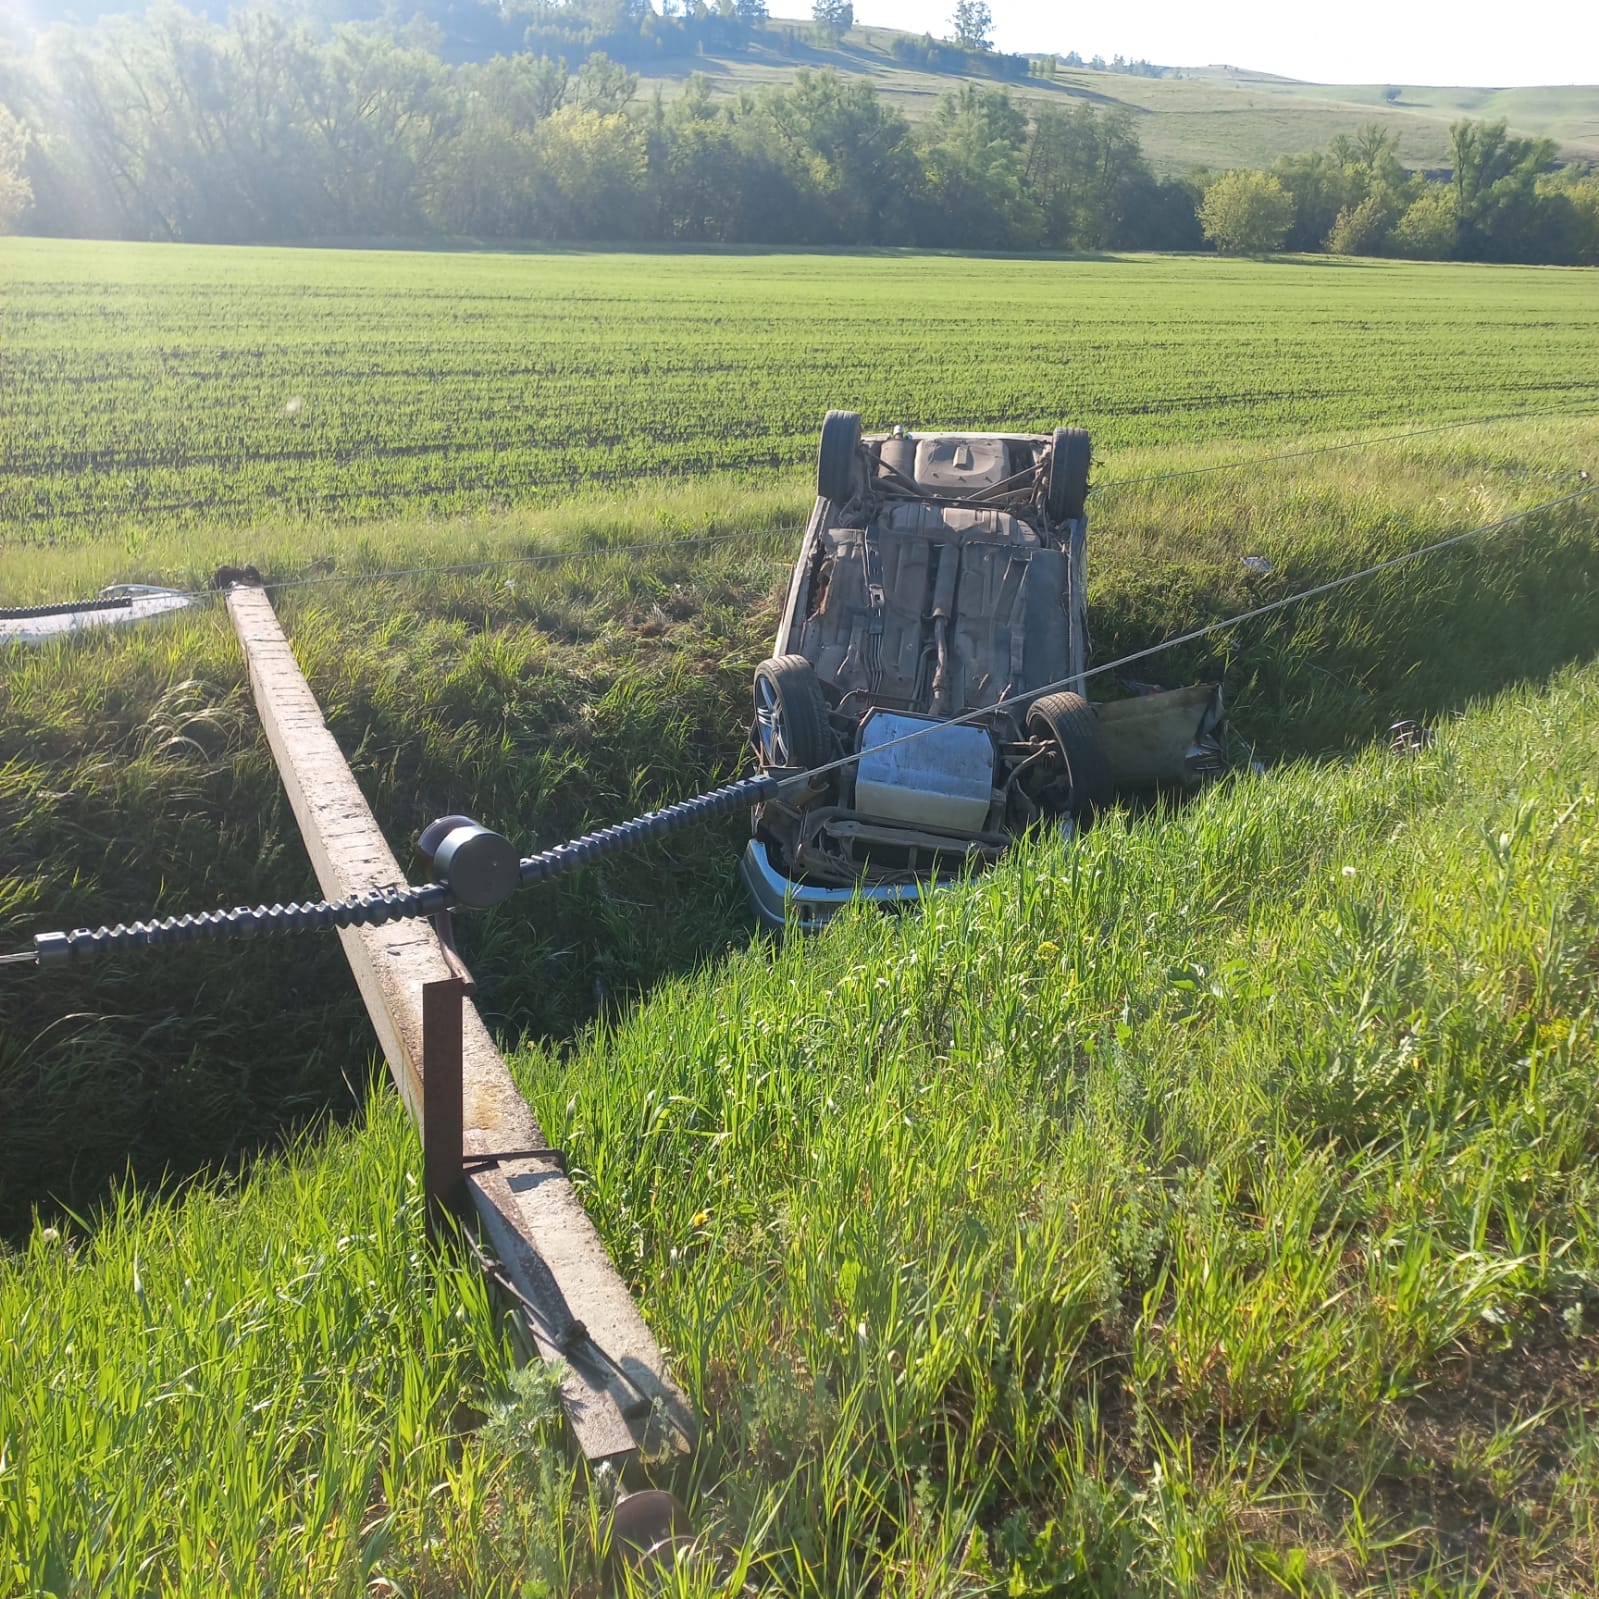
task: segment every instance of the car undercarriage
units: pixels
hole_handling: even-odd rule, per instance
[[[772,657],[756,669],[752,741],[762,769],[790,777],[830,767],[758,808],[742,874],[763,920],[774,925],[798,909],[836,908],[838,894],[903,899],[957,871],[996,860],[1020,832],[1041,821],[1073,825],[1130,788],[1194,783],[1220,767],[1224,755],[1220,689],[1206,686],[1091,706],[1084,692],[1089,646],[1086,594],[1089,435],[1074,428],[1048,435],[892,433],[864,438],[854,413],[830,412],[823,426],[816,500],[792,578]]]

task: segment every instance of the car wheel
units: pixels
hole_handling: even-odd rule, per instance
[[[766,660],[756,670],[754,680],[755,723],[754,736],[763,766],[810,768],[826,763],[833,751],[829,710],[813,666],[803,655],[789,655]]]
[[[1046,498],[1046,509],[1049,520],[1057,525],[1084,515],[1091,459],[1091,444],[1089,431],[1079,428],[1063,428],[1055,431]]]
[[[1075,692],[1059,692],[1039,697],[1028,709],[1027,722],[1030,735],[1053,740],[1066,766],[1070,796],[1067,809],[1073,817],[1084,817],[1109,804],[1114,796],[1114,780],[1098,721],[1087,701]]]
[[[855,487],[855,465],[861,437],[861,421],[858,413],[830,409],[824,420],[818,457],[817,494],[841,506],[852,497]]]

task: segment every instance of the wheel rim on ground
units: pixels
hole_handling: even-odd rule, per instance
[[[791,746],[780,697],[775,684],[765,676],[758,676],[755,681],[756,722],[763,761],[772,766],[787,766],[791,764]]]

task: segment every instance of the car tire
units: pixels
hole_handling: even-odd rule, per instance
[[[824,418],[818,455],[817,490],[819,496],[841,506],[851,499],[855,491],[855,470],[861,435],[861,421],[858,413],[831,409]]]
[[[1072,692],[1059,692],[1039,697],[1028,709],[1027,722],[1029,734],[1053,740],[1066,766],[1070,789],[1069,813],[1075,818],[1084,818],[1109,805],[1114,797],[1114,779],[1099,724],[1090,705],[1082,696]]]
[[[1087,430],[1079,428],[1063,428],[1055,430],[1046,499],[1046,512],[1050,522],[1057,525],[1084,516],[1091,460],[1091,439]]]
[[[754,740],[763,766],[809,768],[824,764],[834,752],[829,709],[813,666],[803,655],[787,655],[766,660],[756,670],[754,678],[755,720],[753,730]]]

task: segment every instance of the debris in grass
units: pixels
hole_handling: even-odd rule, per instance
[[[1430,747],[1435,737],[1433,730],[1420,721],[1413,719],[1405,719],[1390,725],[1390,750],[1396,755],[1410,755],[1419,753]]]

